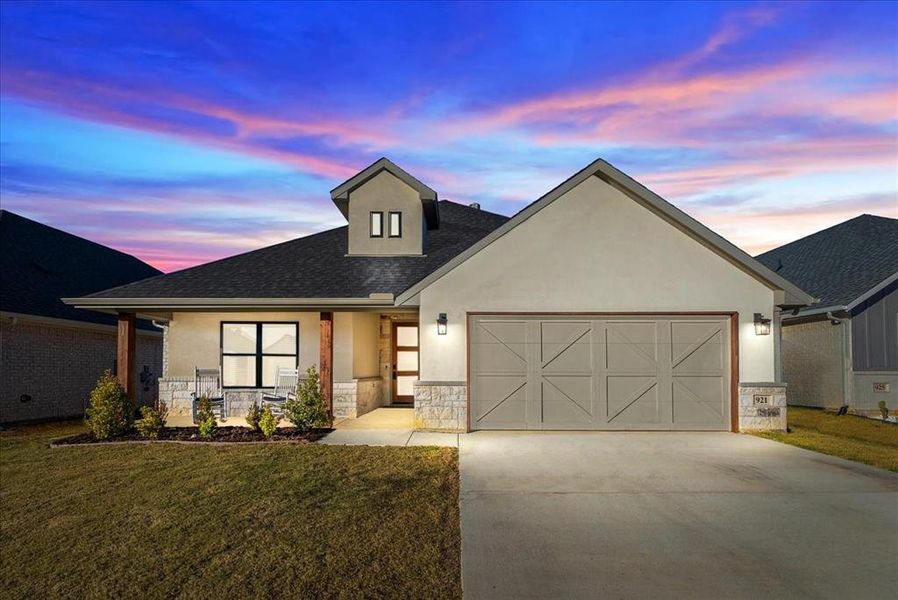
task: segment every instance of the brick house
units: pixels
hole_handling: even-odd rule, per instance
[[[132,256],[28,219],[6,210],[0,210],[0,422],[4,423],[77,417],[83,415],[91,390],[104,370],[116,368],[116,317],[66,306],[60,297],[89,293],[162,274],[158,270]],[[156,378],[162,371],[162,333],[147,320],[136,323],[136,344],[135,377],[142,383],[135,388],[138,403],[152,404],[157,396]]]

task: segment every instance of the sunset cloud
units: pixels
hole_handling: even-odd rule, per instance
[[[707,5],[653,11],[640,4],[525,5],[477,4],[431,5],[385,11],[366,5],[300,4],[255,9],[238,3],[221,12],[208,5],[120,5],[5,3],[0,9],[0,196],[2,206],[135,254],[164,269],[176,269],[343,224],[329,200],[329,189],[385,154],[449,198],[510,215],[600,155],[750,252],[767,249],[864,211],[898,217],[898,67],[895,49],[898,18],[887,3]],[[620,22],[641,24],[620,35]]]

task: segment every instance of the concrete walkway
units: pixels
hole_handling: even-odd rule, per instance
[[[898,474],[745,435],[722,433],[636,433],[480,432],[460,436],[463,589],[466,598],[885,598],[894,595],[895,556],[898,549]]]
[[[458,447],[459,434],[451,433],[414,432],[413,408],[391,408],[380,408],[354,419],[344,419],[336,422],[334,431],[318,442],[325,444],[382,446],[420,446],[424,445]]]

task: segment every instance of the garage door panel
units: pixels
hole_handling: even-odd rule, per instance
[[[476,364],[476,372],[495,373],[525,373],[527,369],[526,323],[522,321],[514,322],[500,322],[483,322],[478,324],[475,330],[475,343],[480,350]]]
[[[516,425],[522,427],[527,424],[527,380],[521,377],[505,376],[489,376],[477,378],[477,388],[482,398],[473,414],[475,423],[484,427],[509,426]]]
[[[652,322],[608,322],[606,326],[605,344],[606,354],[606,368],[611,371],[637,372],[646,371],[654,372],[657,368],[658,346],[658,340],[656,324]]]
[[[723,371],[726,353],[725,355],[724,333],[721,324],[693,323],[682,323],[672,322],[671,327],[671,350],[673,369],[682,371],[699,372],[710,370]]]
[[[725,430],[729,428],[729,329],[726,317],[696,316],[618,317],[529,315],[525,316],[479,316],[472,318],[470,356],[472,426],[476,429],[510,429]]]
[[[541,395],[542,424],[547,425],[557,424],[576,425],[591,425],[593,421],[594,409],[592,382],[592,376],[555,376],[543,377]]]
[[[544,373],[588,373],[592,371],[593,365],[591,336],[592,328],[589,322],[545,322],[540,324],[540,354],[541,368]]]
[[[701,426],[710,426],[718,424],[726,418],[726,406],[724,402],[723,385],[723,378],[719,377],[677,377],[673,379],[672,400],[673,423]]]
[[[659,383],[657,377],[621,376],[608,376],[606,385],[607,411],[608,422],[620,426],[627,426],[640,423],[657,424],[662,423],[662,412],[659,395]]]

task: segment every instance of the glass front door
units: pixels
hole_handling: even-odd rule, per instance
[[[413,384],[419,377],[419,337],[418,324],[397,322],[393,326],[393,404],[413,404],[414,398]]]

